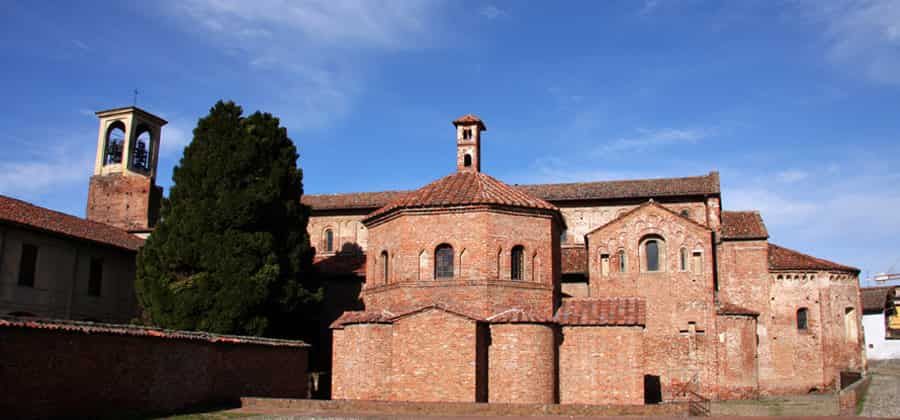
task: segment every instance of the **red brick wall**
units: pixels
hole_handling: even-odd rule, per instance
[[[562,342],[559,348],[559,399],[561,404],[643,404],[643,332],[641,327],[563,327],[562,332]]]
[[[705,396],[714,395],[716,379],[714,276],[711,231],[655,205],[651,204],[588,235],[590,297],[613,296],[637,296],[646,299],[647,311],[642,373],[660,376],[664,400],[674,399],[676,391],[686,386]],[[663,270],[656,272],[643,272],[641,240],[649,235],[655,235],[664,239],[665,245],[661,253],[666,256],[660,260]],[[691,271],[690,256],[695,251],[700,251],[703,257],[700,273]],[[604,276],[601,271],[600,255],[605,253],[611,256],[609,275]],[[619,272],[617,252],[624,248],[626,255],[626,273]],[[683,246],[688,252],[687,270],[680,270],[680,250]],[[695,333],[690,333],[692,322]]]
[[[235,402],[242,396],[304,398],[306,394],[306,348],[278,347],[255,344],[234,344],[170,338],[75,332],[30,328],[5,327],[0,330],[0,377],[5,386],[0,398],[0,412],[8,418],[64,416],[68,417],[123,416],[141,412],[170,412],[202,404]]]
[[[386,400],[390,398],[390,379],[392,350],[391,346],[392,334],[391,324],[351,324],[342,329],[333,330],[332,399]]]
[[[719,335],[718,346],[718,392],[715,398],[720,400],[739,399],[750,399],[758,396],[758,376],[757,361],[755,349],[757,345],[756,330],[756,319],[748,316],[717,316],[717,330]]]
[[[820,289],[820,300],[822,307],[821,311],[823,356],[825,387],[831,389],[836,389],[839,385],[840,372],[844,370],[861,371],[864,366],[864,342],[861,321],[862,310],[860,301],[859,282],[857,277],[849,274],[839,273],[817,272],[817,278]],[[845,325],[845,312],[847,308],[852,308],[851,325]]]
[[[556,363],[555,358],[556,352],[554,328],[548,325],[536,324],[494,324],[490,326],[491,336],[489,367],[489,401],[493,403],[555,403]]]
[[[368,247],[367,281],[362,294],[367,310],[386,309],[396,313],[434,303],[438,303],[483,317],[512,307],[527,308],[548,316],[552,316],[554,287],[559,280],[558,233],[555,221],[548,216],[517,214],[506,212],[482,210],[471,210],[464,212],[432,212],[424,214],[402,215],[369,228]],[[434,279],[434,253],[437,246],[444,243],[452,244],[455,255],[453,279]],[[510,281],[510,251],[517,244],[525,247],[524,279],[520,281]],[[386,285],[383,278],[382,251],[387,251],[390,259],[389,268],[390,275]]]
[[[437,309],[431,309],[397,320],[393,324],[391,373],[391,401],[421,401],[472,402],[476,401],[477,327],[477,322]]]
[[[104,223],[127,230],[145,230],[153,226],[158,216],[159,208],[161,203],[162,189],[154,184],[152,178],[141,176],[126,176],[119,173],[109,175],[96,175],[91,177],[90,182],[86,215],[87,219]]]

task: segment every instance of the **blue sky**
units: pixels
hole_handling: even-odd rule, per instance
[[[96,110],[130,105],[132,89],[139,89],[138,105],[170,120],[162,136],[159,183],[168,187],[172,170],[198,119],[220,98],[235,100],[248,112],[260,109],[279,116],[299,149],[307,194],[413,188],[455,170],[453,119],[468,112],[479,114],[490,127],[484,138],[483,170],[509,183],[561,182],[694,175],[720,170],[726,210],[759,209],[766,220],[773,242],[863,269],[863,276],[900,266],[900,152],[900,1],[605,1],[601,2],[427,1],[291,1],[165,0],[153,2],[5,2],[0,26],[4,98],[0,106],[0,192],[73,214],[83,215],[96,138]]]

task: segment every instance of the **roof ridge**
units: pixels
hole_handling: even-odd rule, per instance
[[[823,266],[825,270],[834,269],[844,271],[854,271],[858,273],[861,271],[858,268],[838,263],[808,254],[769,242],[769,251],[773,248],[778,249],[799,255],[799,256],[813,261]],[[772,257],[771,252],[769,252],[769,263],[771,269],[772,267]],[[796,268],[789,267],[787,268],[780,268],[785,270],[796,269],[803,269],[798,267]],[[785,264],[786,266],[790,266],[792,264]],[[778,267],[773,268],[778,270]]]

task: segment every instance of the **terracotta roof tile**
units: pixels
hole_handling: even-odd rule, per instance
[[[650,198],[692,195],[712,195],[720,193],[719,176],[717,172],[713,172],[704,176],[613,181],[554,184],[520,185],[516,186],[535,196],[551,202],[581,200],[637,198]]]
[[[394,316],[392,313],[385,311],[345,311],[340,317],[331,324],[330,328],[335,329],[340,329],[347,325],[355,324],[374,323],[389,324]]]
[[[554,323],[553,317],[544,316],[520,309],[510,309],[491,316],[486,319],[489,323],[498,324],[531,323],[539,323],[541,324]]]
[[[856,268],[839,264],[826,260],[818,258],[770,243],[768,246],[768,261],[770,270],[812,270],[841,271],[854,273],[858,274],[860,270]]]
[[[479,117],[473,114],[467,114],[458,118],[452,122],[454,126],[460,125],[464,125],[475,124],[479,125],[482,131],[487,131],[486,125],[484,123]]]
[[[587,273],[587,252],[584,246],[579,247],[562,247],[561,252],[561,258],[562,274]]]
[[[0,195],[0,222],[6,222],[51,233],[108,245],[133,251],[137,250],[143,245],[144,240],[121,229],[105,224],[88,220],[34,205],[29,203],[6,196]]]
[[[646,321],[646,303],[644,299],[633,297],[610,297],[608,298],[568,299],[563,301],[554,318],[557,323],[566,326],[644,326]]]
[[[751,316],[758,316],[761,314],[759,312],[736,305],[729,303],[722,302],[718,305],[717,310],[717,314],[722,315],[728,315]]]
[[[517,185],[511,186],[538,198],[554,203],[583,200],[671,197],[690,195],[715,195],[720,193],[718,172],[714,172],[703,176],[617,181],[608,181],[556,184]],[[317,210],[366,209],[375,210],[413,191],[385,191],[378,192],[313,195],[303,195],[302,202]]]
[[[337,254],[328,256],[316,256],[313,263],[319,273],[327,275],[342,275],[353,274],[359,276],[365,276],[366,264],[366,254]]]
[[[103,334],[156,337],[167,339],[180,339],[206,341],[213,343],[238,343],[257,344],[273,346],[300,347],[310,347],[306,343],[299,341],[245,336],[223,335],[204,332],[173,330],[133,325],[97,323],[55,319],[4,317],[0,317],[0,328],[25,328],[55,330],[71,332],[78,332],[88,334]]]
[[[723,211],[721,215],[722,219],[722,237],[726,239],[767,239],[769,235],[766,227],[758,211]]]
[[[889,297],[893,292],[896,286],[884,286],[882,287],[869,287],[860,289],[863,311],[868,313],[875,312],[882,312],[885,308]]]
[[[485,174],[478,172],[456,172],[429,184],[411,193],[403,195],[379,209],[369,214],[362,222],[365,223],[400,209],[447,207],[477,205],[493,205],[506,207],[525,208],[558,213],[558,209],[551,204],[541,199],[529,195],[517,189],[511,187]]]

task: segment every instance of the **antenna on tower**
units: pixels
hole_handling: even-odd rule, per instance
[[[139,91],[135,88],[133,91],[133,106],[135,106],[136,108],[137,97],[139,93]]]

